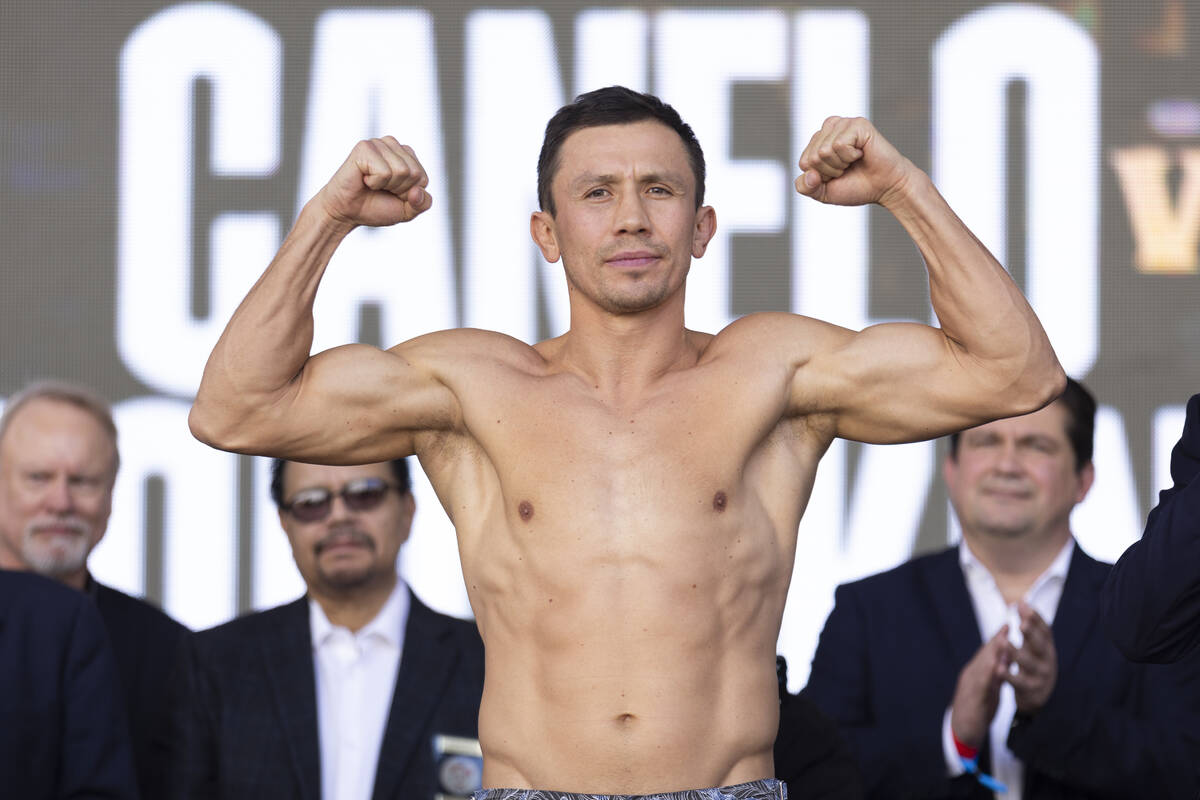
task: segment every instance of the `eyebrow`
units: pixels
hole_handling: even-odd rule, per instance
[[[686,181],[680,173],[655,171],[639,175],[637,179],[640,184],[663,183],[683,187]],[[618,182],[622,177],[613,173],[587,173],[577,177],[568,185],[573,188],[591,184],[608,184]]]

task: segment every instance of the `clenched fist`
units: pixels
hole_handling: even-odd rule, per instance
[[[430,208],[433,200],[425,189],[429,179],[411,147],[400,144],[393,136],[360,141],[317,197],[328,215],[336,221],[353,225],[386,226],[409,221]]]
[[[811,139],[798,162],[803,173],[794,181],[797,192],[825,203],[850,206],[871,203],[887,204],[890,195],[901,191],[918,169],[883,137],[867,119],[860,118],[829,117]]]

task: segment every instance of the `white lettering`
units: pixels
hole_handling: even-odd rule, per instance
[[[120,117],[118,171],[117,347],[125,364],[138,379],[163,393],[192,396],[208,355],[228,317],[266,262],[248,264],[241,258],[209,265],[213,288],[210,312],[204,320],[192,315],[193,193],[192,133],[194,122],[193,93],[197,80],[207,80],[212,88],[211,164],[215,175],[265,176],[276,170],[279,159],[279,122],[280,44],[274,31],[255,16],[223,3],[195,3],[164,10],[137,28],[127,40],[120,61]],[[278,236],[271,226],[255,224],[251,230],[263,240],[251,250],[273,252]]]
[[[538,340],[539,296],[543,298],[551,336],[565,332],[570,321],[561,265],[546,263],[530,239],[529,214],[538,207],[535,169],[546,122],[564,100],[549,18],[542,11],[479,11],[471,13],[466,26],[466,118],[463,125],[466,148],[465,202],[464,325],[504,332],[529,343]]]
[[[1093,39],[1082,27],[1061,13],[1043,6],[999,3],[969,14],[947,29],[935,45],[933,55],[933,178],[951,205],[1001,263],[1006,263],[1006,143],[1007,87],[1013,81],[1026,81],[1028,92],[1026,137],[1028,160],[1022,171],[1027,180],[1026,237],[1027,272],[1026,293],[1045,327],[1067,373],[1084,377],[1095,363],[1098,346],[1097,292],[1098,288],[1097,222],[1098,204],[1098,57]],[[1070,146],[1063,147],[1064,131],[1070,131]]]
[[[316,194],[347,157],[352,143],[360,139],[390,134],[413,147],[428,175],[433,208],[410,223],[386,228],[357,230],[341,244],[324,277],[314,307],[314,352],[357,340],[359,313],[363,303],[376,303],[381,310],[381,344],[386,348],[420,334],[455,326],[453,261],[449,230],[450,186],[445,178],[431,16],[425,11],[375,9],[328,11],[318,19],[314,39],[314,54],[298,203]],[[404,43],[405,55],[401,60],[393,46],[363,47],[364,30],[379,42]]]
[[[657,15],[655,30],[655,62],[657,90],[688,121],[704,149],[707,166],[706,202],[717,208],[718,229],[703,259],[692,264],[686,298],[687,324],[692,328],[715,333],[730,323],[730,237],[736,233],[772,233],[782,231],[785,224],[787,193],[790,189],[788,173],[779,162],[731,158],[731,103],[733,83],[740,81],[771,81],[783,79],[787,74],[788,30],[786,16],[776,11],[666,10]]]

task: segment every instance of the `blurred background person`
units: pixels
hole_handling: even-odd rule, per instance
[[[402,460],[357,466],[322,466],[275,460],[270,490],[308,594],[286,605],[252,614],[192,636],[183,648],[170,733],[172,798],[238,800],[309,798],[328,800],[432,800],[436,797],[465,797],[479,787],[483,767],[476,732],[483,681],[483,645],[473,623],[433,612],[420,601],[397,574],[397,558],[410,530],[415,509],[407,463]]]
[[[128,732],[113,655],[101,620],[93,604],[81,594],[40,576],[0,569],[0,796],[23,800],[55,800],[80,797],[96,800],[135,800],[138,796]]]
[[[1068,517],[1091,487],[1095,401],[1082,385],[1071,380],[1061,398],[1033,414],[993,422],[952,436],[942,475],[964,536],[959,546],[910,561],[894,569],[838,588],[833,609],[821,634],[805,694],[842,725],[858,758],[870,798],[930,797],[1081,798],[1119,797],[1194,798],[1197,791],[1200,673],[1195,664],[1164,667],[1134,665],[1125,660],[1104,634],[1099,622],[1099,592],[1111,568],[1084,553],[1072,536]]]
[[[178,642],[186,629],[150,603],[97,582],[87,569],[88,557],[105,533],[112,504],[112,492],[119,465],[116,428],[108,405],[86,388],[63,383],[45,382],[32,384],[8,400],[0,420],[0,568],[36,572],[82,592],[95,602],[111,642],[127,712],[135,765],[143,798],[164,796],[163,769],[151,750],[157,727],[165,721],[166,684]]]
[[[777,673],[780,695],[780,724],[774,748],[775,776],[787,784],[789,800],[861,800],[863,792],[857,763],[836,723],[818,709],[810,699],[802,694],[793,694],[787,691],[787,661],[781,654],[777,659]]]
[[[1189,399],[1182,435],[1172,451],[1171,463],[1172,487],[1161,492],[1158,504],[1149,514],[1143,537],[1128,548],[1115,565],[1106,583],[1102,601],[1103,613],[1107,628],[1115,643],[1129,659],[1141,662],[1174,662],[1196,652],[1200,643],[1200,482],[1195,479],[1200,470],[1200,393]]]

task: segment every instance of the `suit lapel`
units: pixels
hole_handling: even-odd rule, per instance
[[[1107,571],[1106,567],[1088,556],[1076,543],[1052,627],[1058,660],[1058,673],[1060,677],[1073,671],[1076,660],[1080,657],[1084,644],[1088,640],[1092,627],[1097,623],[1097,607],[1096,598]]]
[[[273,629],[260,645],[273,697],[280,720],[302,800],[317,800],[320,795],[320,759],[315,677],[307,597],[286,606],[284,622]]]
[[[443,620],[418,600],[410,591],[410,610],[405,632],[402,658],[380,752],[372,800],[391,800],[398,797],[399,786],[408,764],[419,747],[428,745],[426,733],[429,725],[429,718],[437,707],[460,655]]]
[[[956,674],[971,659],[982,644],[979,626],[961,567],[957,548],[951,548],[925,561],[924,580],[935,619],[951,653]]]

